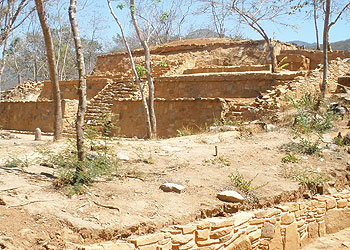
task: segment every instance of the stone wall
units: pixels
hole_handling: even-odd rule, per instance
[[[157,131],[159,137],[172,137],[177,135],[177,129],[188,128],[195,131],[200,129],[202,127],[213,124],[214,120],[222,117],[224,108],[225,100],[217,98],[213,99],[209,99],[199,98],[200,99],[195,99],[155,100],[155,111],[157,119]],[[123,101],[114,101],[111,110],[116,116],[116,128],[113,133],[129,137],[135,136],[142,138],[146,136],[146,129],[144,111],[141,101],[136,101],[127,100]]]
[[[282,50],[279,56],[279,60],[280,59],[286,56],[289,57],[293,57],[296,55],[303,56],[309,59],[310,61],[310,69],[312,70],[317,68],[319,64],[323,64],[323,53],[322,51],[312,50]],[[350,51],[333,51],[328,53],[328,61],[335,60],[339,57],[340,59],[350,58]]]
[[[259,64],[265,64],[269,63],[267,59],[268,50],[266,48],[266,43],[262,40],[245,40],[235,41],[231,39],[225,39],[214,38],[210,39],[195,39],[172,42],[161,46],[151,48],[151,56],[152,64],[155,76],[161,75],[182,74],[184,70],[198,67],[219,66],[230,66],[246,64],[248,65]],[[126,77],[131,75],[130,61],[126,52],[121,53],[102,55],[98,57],[95,70],[93,75],[103,75],[122,76]],[[296,46],[286,43],[276,42],[276,53],[279,54],[280,50],[296,49]],[[143,64],[143,50],[134,50],[133,55],[137,64]]]
[[[38,101],[36,102],[0,102],[0,126],[4,129],[12,130],[31,131],[35,131],[36,128],[40,128],[44,132],[53,132],[53,101]],[[64,122],[64,127],[71,123],[74,119],[74,115],[76,112],[76,101],[68,100],[62,100],[62,110]]]
[[[308,244],[310,240],[323,236],[328,233],[334,233],[345,228],[350,227],[350,191],[345,191],[339,194],[318,196],[311,200],[307,200],[279,205],[273,208],[242,212],[234,214],[230,217],[217,217],[204,219],[185,225],[174,225],[163,229],[158,233],[142,236],[137,236],[131,237],[125,241],[111,242],[97,244],[83,248],[87,250],[120,249],[136,250],[178,250],[182,249],[217,250],[296,250]]]
[[[259,96],[259,93],[271,89],[278,82],[292,80],[301,73],[291,73],[273,74],[266,72],[251,72],[249,73],[220,73],[213,75],[188,75],[165,77],[160,77],[155,79],[155,97],[160,98],[180,98],[184,97],[191,98],[201,97],[206,98],[213,98],[217,97],[228,98],[251,98]]]
[[[106,85],[112,81],[111,79],[105,78],[95,78],[87,77],[87,98],[88,100],[92,98],[98,94]],[[78,88],[78,80],[72,80],[68,81],[61,81],[59,82],[60,86],[61,98],[64,99],[78,99],[77,86]],[[51,81],[45,81],[44,84],[43,88],[40,94],[38,99],[41,100],[52,100],[52,92]]]

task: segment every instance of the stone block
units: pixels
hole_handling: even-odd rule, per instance
[[[251,250],[252,248],[251,243],[249,239],[246,235],[243,235],[241,236],[233,242],[230,245],[226,246],[225,250]]]
[[[164,239],[164,235],[161,233],[157,233],[159,234],[152,234],[139,237],[135,238],[132,238],[128,240],[137,246],[137,247],[140,246],[147,245],[158,242],[159,241]]]
[[[112,242],[108,243],[103,243],[99,245],[103,247],[103,249],[114,250],[134,250],[135,248],[136,247],[132,244],[128,243],[115,243]]]
[[[219,228],[232,226],[234,223],[234,219],[233,217],[225,218],[220,218],[215,217],[211,218],[205,219],[205,221],[208,221],[213,229]]]
[[[189,225],[183,225],[185,226],[179,225],[175,226],[176,229],[181,229],[183,234],[187,234],[192,233],[197,229],[197,226],[192,224],[187,224]]]
[[[249,240],[252,242],[260,238],[261,236],[261,229],[256,229],[258,230],[249,233],[248,236]]]
[[[334,233],[335,233],[343,229],[350,227],[350,209],[332,209],[327,211],[325,216],[326,230],[327,234]]]
[[[253,216],[253,214],[249,212],[241,212],[239,213],[238,213],[233,216],[234,222],[234,226],[236,227],[241,225],[249,221]]]
[[[325,235],[326,233],[326,226],[325,221],[321,221],[323,222],[319,222],[318,225],[318,233],[319,237],[321,237]]]
[[[308,227],[308,232],[309,238],[317,238],[319,236],[318,227],[318,223],[316,222],[312,222],[310,223],[309,223],[307,227]]]
[[[294,219],[294,214],[292,213],[285,213],[281,215],[281,224],[284,225],[288,225],[294,222],[295,218]]]
[[[185,235],[179,234],[181,235],[174,235],[171,237],[173,245],[174,244],[185,244],[192,240],[193,238],[194,240],[194,236],[193,234],[189,235]]]
[[[197,245],[201,247],[208,246],[220,243],[220,240],[218,239],[208,239],[210,240],[203,241],[199,241],[198,240]]]
[[[215,239],[220,238],[233,232],[234,231],[234,227],[225,227],[227,228],[222,228],[214,230],[212,230],[210,234],[210,238]]]
[[[326,209],[328,210],[336,207],[337,205],[336,199],[335,198],[331,198],[327,200],[326,203]]]
[[[197,230],[196,233],[196,239],[199,240],[208,240],[210,235],[210,230],[208,229],[204,229],[202,230]]]
[[[284,248],[284,250],[292,250],[299,249],[300,243],[299,235],[297,231],[297,227],[296,223],[291,223],[293,224],[288,225],[285,229]]]
[[[157,250],[157,245],[155,244],[151,245],[140,246],[139,245],[138,250]]]
[[[275,234],[275,226],[273,224],[266,222],[265,222],[262,228],[261,233],[261,237],[266,238],[273,238]]]
[[[341,199],[337,201],[337,208],[345,208],[347,206],[348,200],[346,199]]]

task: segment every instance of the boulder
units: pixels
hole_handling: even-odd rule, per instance
[[[172,183],[165,183],[161,185],[160,188],[162,190],[165,192],[173,192],[180,193],[186,188],[183,186],[178,184]]]
[[[217,198],[223,201],[230,202],[241,202],[245,200],[244,197],[235,191],[231,190],[226,190],[228,191],[224,191],[217,194]]]

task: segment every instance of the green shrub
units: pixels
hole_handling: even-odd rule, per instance
[[[299,161],[299,160],[294,154],[288,153],[287,155],[282,158],[282,162],[285,163],[290,163],[288,162],[295,163]]]
[[[231,180],[232,183],[242,191],[246,193],[259,189],[267,185],[269,183],[267,182],[258,186],[253,186],[252,182],[253,182],[258,175],[258,174],[254,177],[250,179],[246,179],[242,174],[237,171],[236,172],[236,173],[229,176]]]
[[[27,158],[24,160],[20,159],[16,157],[12,157],[9,159],[7,159],[4,166],[7,168],[24,168],[29,166],[29,162]]]

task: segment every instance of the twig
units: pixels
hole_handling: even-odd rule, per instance
[[[33,200],[35,201],[30,201],[22,204],[16,205],[7,206],[7,208],[11,208],[24,206],[35,203],[44,202],[48,202],[53,201],[55,200]]]
[[[120,211],[121,210],[117,207],[116,207],[109,205],[101,204],[93,200],[93,203],[96,205],[104,208],[113,209]]]

